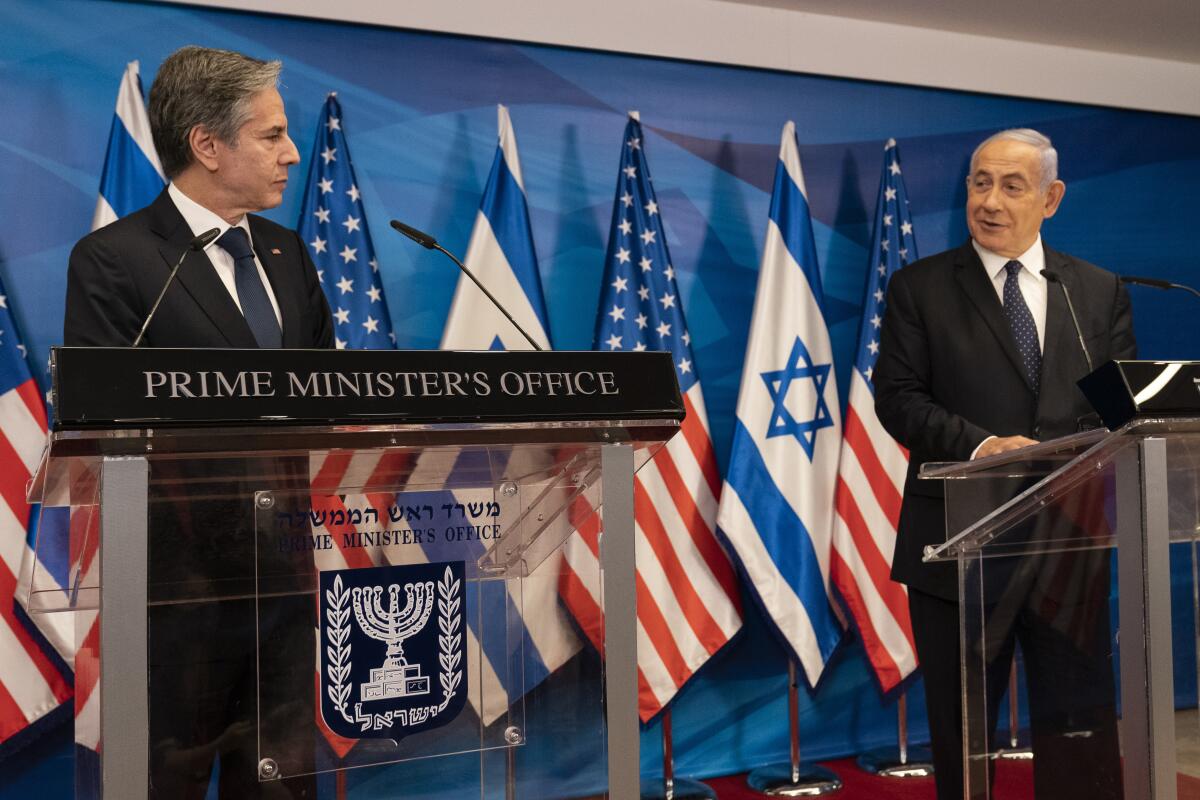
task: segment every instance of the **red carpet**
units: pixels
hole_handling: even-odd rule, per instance
[[[840,777],[844,785],[843,791],[827,796],[839,800],[935,800],[933,778],[891,779],[870,775],[858,769],[853,759],[844,759],[824,764]],[[1006,760],[998,765],[993,800],[1033,800],[1032,763]],[[763,796],[750,790],[746,784],[744,775],[710,779],[705,782],[715,789],[720,800],[762,800]],[[1180,774],[1178,778],[1178,800],[1200,800],[1200,779]]]

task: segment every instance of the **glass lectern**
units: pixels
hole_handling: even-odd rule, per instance
[[[33,574],[30,598],[35,613],[75,612],[80,652],[77,672],[89,706],[78,724],[96,723],[82,739],[101,755],[96,785],[80,788],[112,800],[189,797],[211,779],[224,797],[288,797],[352,768],[371,767],[376,790],[355,796],[446,798],[632,797],[638,786],[632,475],[678,428],[682,414],[605,416],[601,411],[579,416],[545,414],[533,421],[471,419],[333,424],[270,418],[183,424],[84,420],[55,431],[28,496],[42,505],[39,563],[62,566]],[[571,591],[594,603],[592,620],[569,619],[562,598]],[[585,651],[581,625],[600,625],[604,659]],[[506,369],[515,357],[455,353]],[[128,359],[163,359],[170,354],[137,352]],[[658,361],[635,363],[634,376]]]
[[[974,462],[923,465],[921,477],[944,481],[948,542],[927,552],[926,561],[956,561],[959,569],[960,630],[964,711],[964,767],[967,798],[991,798],[994,762],[1002,744],[996,734],[996,715],[1016,647],[1021,651],[1025,667],[1036,789],[1038,798],[1176,798],[1176,685],[1196,686],[1195,634],[1198,629],[1195,593],[1172,606],[1172,575],[1194,584],[1200,523],[1200,419],[1140,419],[1115,430],[1086,432]],[[1186,636],[1172,638],[1172,617]]]

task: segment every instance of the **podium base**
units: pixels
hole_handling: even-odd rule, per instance
[[[794,776],[791,764],[781,764],[769,765],[752,771],[747,778],[747,782],[751,789],[765,795],[773,797],[812,797],[821,796],[839,791],[842,787],[842,783],[835,773],[817,765],[801,763],[798,774]]]
[[[923,778],[932,776],[934,772],[931,752],[925,747],[908,748],[907,758],[901,762],[898,748],[881,748],[869,751],[860,755],[855,763],[865,772],[882,777],[897,778]]]
[[[702,782],[686,778],[675,778],[669,787],[662,778],[650,780],[642,780],[640,794],[640,800],[717,800],[717,794],[712,788]]]

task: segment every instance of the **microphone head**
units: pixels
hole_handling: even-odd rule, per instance
[[[394,219],[390,221],[391,227],[427,249],[432,249],[438,244],[435,238],[423,232]]]
[[[206,247],[219,236],[221,232],[219,228],[213,228],[204,232],[193,238],[189,244],[189,249],[194,250],[201,250]]]
[[[1041,270],[1041,275],[1051,282],[1061,283],[1061,279],[1057,272],[1048,269]]]

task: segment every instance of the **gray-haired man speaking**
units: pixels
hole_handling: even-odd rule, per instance
[[[184,46],[161,64],[150,93],[149,113],[155,145],[170,183],[151,205],[86,236],[74,247],[69,264],[64,336],[67,346],[130,346],[176,262],[196,236],[216,227],[221,234],[202,252],[189,253],[147,331],[142,346],[226,348],[330,348],[333,344],[331,315],[310,257],[296,233],[251,213],[280,205],[290,166],[298,162],[277,84],[281,65],[227,51]],[[156,462],[152,468],[149,557],[150,797],[174,800],[205,797],[217,762],[221,798],[316,797],[311,777],[258,783],[259,742],[276,751],[311,753],[313,746],[313,627],[311,599],[299,595],[257,608],[252,598],[255,572],[253,511],[247,501],[255,485],[242,461],[227,462]],[[279,458],[258,465],[256,474],[306,487],[307,464]],[[270,645],[258,652],[255,630]]]
[[[1040,232],[1043,221],[1055,215],[1066,189],[1057,176],[1057,153],[1046,136],[1027,128],[999,132],[974,151],[967,180],[967,222],[972,238],[961,247],[919,261],[896,273],[890,282],[875,372],[876,409],[883,426],[911,453],[891,577],[907,586],[916,648],[924,674],[939,800],[961,800],[963,796],[962,707],[959,678],[958,588],[953,565],[921,563],[924,546],[946,541],[945,503],[940,482],[916,480],[917,471],[923,462],[958,461],[987,456],[1075,432],[1079,418],[1091,411],[1075,382],[1090,371],[1060,289],[1048,285],[1042,269],[1055,272],[1072,297],[1093,363],[1135,357],[1130,299],[1114,274],[1043,245]],[[1077,641],[1070,642],[1030,608],[1023,608],[991,658],[988,674],[988,707],[993,719],[1005,686],[1015,638],[1022,644],[1030,690],[1037,798],[1115,798],[1121,795],[1108,625],[1105,597],[1095,607]],[[1092,763],[1082,770],[1064,766],[1087,750]]]

